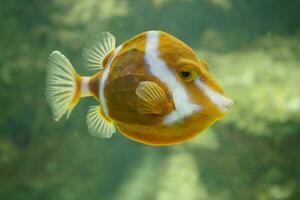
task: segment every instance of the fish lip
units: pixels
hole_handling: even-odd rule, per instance
[[[221,110],[225,113],[227,113],[231,111],[232,109],[233,104],[234,104],[233,100],[232,100],[229,98],[227,98],[227,101],[221,106]]]

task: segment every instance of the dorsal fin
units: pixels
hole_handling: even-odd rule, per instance
[[[88,112],[87,117],[87,122],[89,133],[93,136],[104,138],[110,138],[115,131],[116,133],[116,130],[112,122],[107,119],[104,115],[100,106],[91,106]]]
[[[115,38],[111,33],[107,32],[101,32],[87,42],[86,45],[83,50],[83,55],[86,62],[90,70],[97,70],[102,69],[106,66],[103,66],[103,62],[105,58],[115,47]]]

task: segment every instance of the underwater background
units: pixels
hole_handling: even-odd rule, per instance
[[[300,0],[100,0],[1,0],[0,7],[0,194],[1,200],[134,200],[300,200],[300,8]],[[118,134],[107,140],[98,139],[89,135],[85,123],[88,106],[97,104],[93,99],[84,99],[77,105],[68,121],[64,119],[57,123],[52,120],[50,111],[45,99],[45,80],[48,57],[52,51],[58,49],[68,57],[82,75],[91,75],[83,64],[82,48],[89,37],[103,30],[107,30],[115,35],[119,44],[141,32],[148,30],[164,30],[184,41],[197,51],[199,57],[208,61],[212,74],[235,103],[232,112],[223,120],[218,122],[205,132],[185,144],[168,147],[151,147],[134,142]]]

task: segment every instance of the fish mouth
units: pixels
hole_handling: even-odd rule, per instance
[[[234,101],[229,98],[225,98],[227,99],[221,104],[223,105],[220,106],[223,113],[227,113],[231,111],[232,106],[234,103],[232,102]]]

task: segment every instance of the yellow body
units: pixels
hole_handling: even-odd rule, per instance
[[[150,74],[144,59],[145,53],[145,49],[146,33],[142,33],[125,42],[122,48],[111,64],[111,68],[105,89],[105,94],[109,112],[108,116],[113,122],[120,132],[131,139],[144,143],[152,145],[169,145],[183,142],[193,137],[201,132],[212,124],[223,115],[211,102],[203,93],[199,93],[195,83],[190,83],[184,84],[186,89],[191,95],[193,101],[205,106],[202,111],[170,125],[163,123],[163,117],[174,109],[173,104],[172,96],[165,85],[156,77]],[[206,63],[198,60],[196,55],[190,47],[167,33],[161,32],[159,47],[161,57],[175,74],[176,68],[186,61],[189,64],[193,64],[201,75],[214,90],[223,93],[222,89],[212,79],[207,70]],[[168,104],[164,105],[164,113],[159,114],[143,113],[138,112],[138,104],[139,98],[135,93],[139,83],[146,80],[155,82],[161,86],[165,91],[168,97]]]
[[[150,31],[139,34],[115,48],[115,37],[107,32],[103,32],[96,41],[90,43],[84,50],[84,54],[91,68],[98,69],[98,73],[91,77],[83,77],[79,76],[68,59],[58,51],[51,52],[49,59],[47,78],[47,98],[55,120],[59,120],[64,114],[68,116],[81,97],[92,96],[99,102],[98,106],[92,106],[87,115],[87,125],[91,134],[98,137],[109,138],[116,130],[131,139],[146,144],[158,146],[177,144],[185,141],[200,133],[226,114],[232,101],[224,95],[223,91],[210,75],[207,63],[199,58],[190,47],[181,41],[167,33],[159,31]]]

